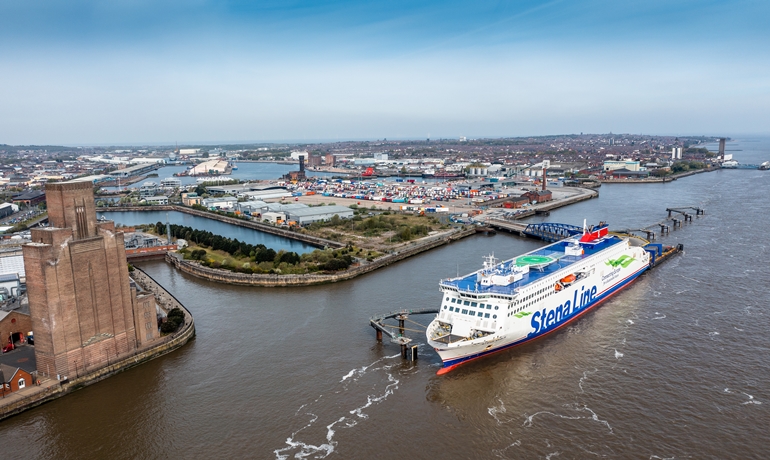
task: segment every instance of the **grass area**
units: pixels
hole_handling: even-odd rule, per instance
[[[185,259],[200,260],[203,265],[215,268],[220,268],[243,273],[272,274],[302,274],[324,272],[331,272],[343,270],[356,263],[356,259],[365,259],[371,261],[383,254],[379,252],[351,246],[339,249],[318,249],[310,253],[302,254],[298,260],[289,260],[297,254],[279,250],[272,261],[257,261],[255,256],[238,254],[234,255],[222,250],[215,250],[192,242],[190,246],[179,251]]]
[[[341,219],[336,216],[327,222],[317,222],[309,225],[301,230],[301,232],[322,238],[343,242],[364,248],[379,249],[396,245],[426,236],[432,231],[445,230],[450,228],[449,224],[444,224],[439,221],[435,214],[419,215],[411,213],[394,213],[387,211],[374,215],[369,215],[370,211],[362,208],[352,219]]]

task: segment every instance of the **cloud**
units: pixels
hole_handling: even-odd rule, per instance
[[[703,1],[684,2],[673,6],[655,1],[631,6],[605,1],[498,3],[432,3],[395,10],[384,3],[361,4],[357,2],[225,4],[204,2],[122,2],[103,4],[90,3],[0,3],[0,84],[9,89],[0,108],[0,143],[112,143],[194,141],[424,137],[525,135],[571,132],[642,132],[653,133],[762,132],[770,105],[766,35],[754,16],[768,7]]]

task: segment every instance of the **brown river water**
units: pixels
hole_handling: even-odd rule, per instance
[[[420,335],[419,362],[403,362],[396,345],[377,342],[367,320],[373,315],[401,308],[433,307],[439,304],[438,279],[477,270],[486,254],[507,258],[538,247],[543,243],[503,234],[471,237],[344,283],[305,288],[267,289],[218,285],[178,273],[162,261],[140,265],[193,311],[198,337],[182,349],[0,423],[0,450],[5,458],[422,458],[638,458],[649,459],[766,458],[770,449],[770,370],[767,363],[770,346],[770,241],[770,171],[729,170],[696,175],[663,185],[604,185],[599,198],[558,210],[542,220],[578,224],[608,220],[612,228],[638,227],[663,220],[666,207],[701,206],[708,212],[657,242],[685,245],[685,252],[642,276],[636,283],[572,325],[541,340],[464,365],[445,376],[435,376],[441,361]],[[770,159],[770,142],[747,140],[740,144],[747,163]],[[426,325],[429,317],[411,318]]]

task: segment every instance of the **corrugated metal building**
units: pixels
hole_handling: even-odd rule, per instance
[[[319,221],[329,221],[335,214],[344,219],[353,217],[354,213],[353,209],[344,206],[334,205],[330,206],[326,206],[310,207],[286,210],[287,220],[294,221],[300,225],[304,225]]]

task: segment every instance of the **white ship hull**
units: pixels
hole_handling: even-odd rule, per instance
[[[441,357],[444,365],[439,374],[447,372],[459,364],[539,338],[570,323],[634,281],[650,264],[650,253],[641,247],[631,246],[626,238],[610,237],[599,241],[605,248],[578,256],[559,256],[558,250],[566,246],[564,242],[554,244],[520,257],[460,278],[442,281],[441,286],[443,298],[439,313],[427,328],[428,342]],[[549,254],[558,261],[524,274],[518,281],[507,284],[513,277],[507,279],[493,278],[484,285],[487,274],[504,272],[506,265],[513,268],[521,258],[541,257],[536,254]]]

